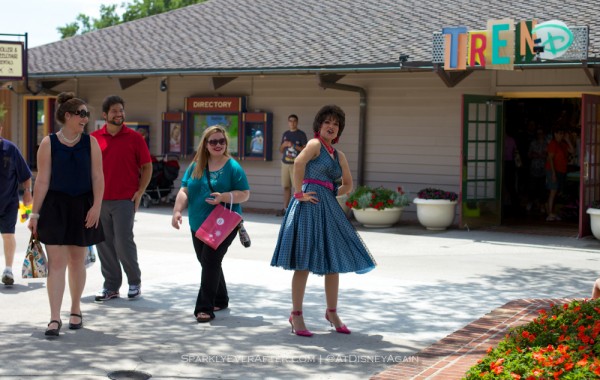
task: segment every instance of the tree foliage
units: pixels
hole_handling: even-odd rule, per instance
[[[77,16],[75,21],[58,28],[57,29],[60,34],[62,39],[104,28],[162,13],[198,3],[204,2],[206,0],[133,0],[133,3],[123,3],[118,7],[124,9],[121,17],[117,11],[117,5],[100,5],[100,16],[97,20],[81,13]]]

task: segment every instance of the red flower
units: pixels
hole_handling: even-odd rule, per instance
[[[571,362],[569,362],[565,364],[564,367],[566,371],[570,371],[572,368],[573,370],[574,364]]]

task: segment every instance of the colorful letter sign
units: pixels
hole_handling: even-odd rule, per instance
[[[573,34],[563,21],[553,20],[539,24],[535,21],[521,21],[516,26],[512,19],[488,20],[486,30],[469,31],[463,26],[442,28],[442,33],[444,40],[444,70],[464,70],[469,66],[500,70],[512,70],[515,63],[527,63],[537,59],[546,60],[555,59],[563,55],[573,43]]]

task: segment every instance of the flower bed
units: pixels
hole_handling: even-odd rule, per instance
[[[553,304],[550,311],[540,310],[538,318],[527,324],[511,330],[497,347],[488,349],[488,354],[467,372],[465,379],[469,380],[480,379],[520,379],[524,380],[543,379],[592,379],[600,377],[600,342],[596,342],[600,329],[600,300],[576,301],[559,306]]]

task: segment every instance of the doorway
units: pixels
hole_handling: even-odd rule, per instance
[[[24,125],[26,139],[25,142],[26,159],[30,168],[37,169],[37,151],[43,138],[49,134],[55,132],[55,122],[54,118],[55,106],[56,101],[55,97],[43,96],[24,96],[25,117],[24,119],[25,127]]]
[[[534,233],[539,233],[552,235],[577,236],[580,216],[581,116],[581,98],[521,98],[505,100],[505,121],[503,131],[502,210],[501,225],[511,228],[516,228]],[[547,188],[546,167],[547,147],[557,131],[562,131],[562,138],[569,148],[566,158],[567,172],[559,190],[552,195]],[[548,210],[551,203],[553,210]]]

